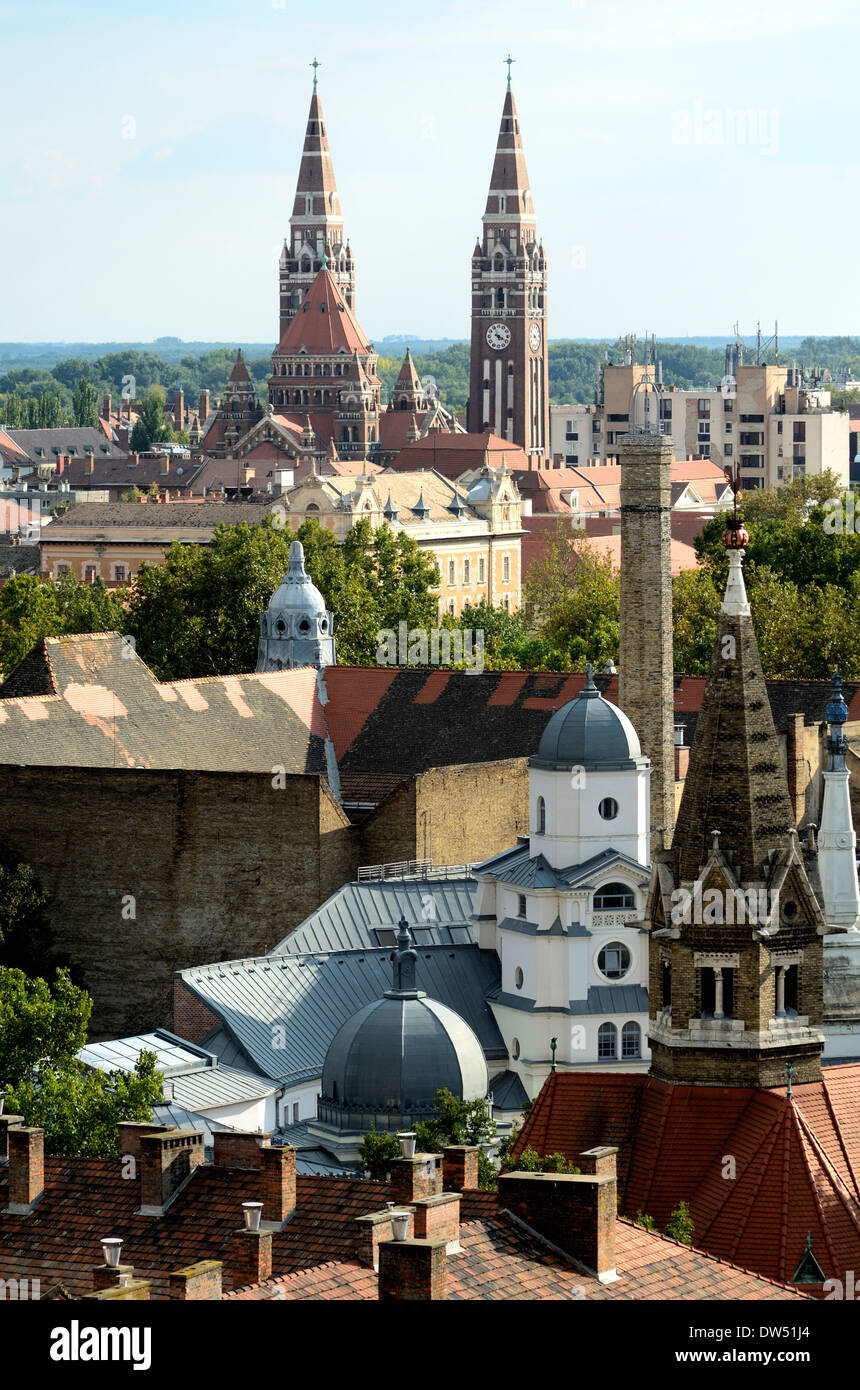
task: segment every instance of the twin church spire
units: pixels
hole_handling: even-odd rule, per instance
[[[468,429],[479,433],[489,430],[525,450],[538,464],[549,455],[548,345],[546,316],[547,264],[537,228],[517,109],[512,89],[509,56],[507,84],[484,215],[482,237],[472,257],[472,322]],[[280,343],[287,333],[320,269],[327,268],[348,309],[355,312],[356,273],[354,259],[346,233],[317,83],[318,62],[314,58],[313,88],[290,225],[279,261]]]

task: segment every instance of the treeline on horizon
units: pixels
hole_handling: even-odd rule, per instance
[[[159,385],[169,395],[181,386],[188,404],[195,404],[202,388],[211,390],[213,402],[220,397],[236,356],[236,348],[220,346],[196,354],[187,352],[176,360],[176,349],[165,346],[165,355],[148,349],[130,348],[94,356],[73,355],[48,367],[39,363],[39,353],[33,353],[33,365],[18,365],[0,374],[0,424],[10,412],[6,402],[11,395],[19,402],[50,397],[51,411],[43,409],[40,418],[72,423],[74,394],[81,380],[91,382],[100,398],[108,393],[118,400],[126,378],[133,377],[136,397]],[[550,399],[554,405],[595,402],[602,362],[623,362],[622,341],[560,340],[549,343]],[[725,349],[659,341],[657,348],[665,384],[683,389],[716,387],[725,372]],[[455,412],[464,413],[468,396],[470,344],[458,341],[438,351],[416,352],[414,358],[419,377],[433,376],[444,406]],[[781,352],[782,361],[826,368],[836,375],[860,376],[860,336],[805,337],[796,350]],[[261,402],[267,401],[267,381],[271,368],[270,355],[258,352],[245,358]],[[394,355],[380,355],[378,368],[386,404],[403,360],[399,342]],[[391,343],[381,350],[392,351]]]

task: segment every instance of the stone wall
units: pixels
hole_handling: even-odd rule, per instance
[[[191,965],[257,954],[271,947],[354,874],[353,830],[316,775],[289,776],[284,789],[275,790],[268,774],[61,768],[9,768],[0,766],[0,839],[33,865],[52,897],[55,948],[71,957],[80,983],[94,996],[92,1035],[114,1037],[171,1022],[171,972]]]

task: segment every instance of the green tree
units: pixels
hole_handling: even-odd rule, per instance
[[[74,393],[72,413],[74,424],[79,427],[96,427],[98,420],[98,394],[96,388],[87,377],[81,377],[78,381]]]
[[[708,566],[684,570],[672,580],[674,659],[674,671],[688,675],[700,675],[708,673],[717,628],[721,598],[715,585],[712,570]]]
[[[30,978],[19,969],[0,967],[0,1071],[7,1112],[23,1114],[25,1124],[44,1128],[47,1153],[111,1157],[118,1155],[117,1123],[121,1120],[152,1121],[152,1107],[160,1098],[160,1074],[155,1071],[155,1054],[141,1053],[134,1073],[90,1071],[75,1055],[85,1043],[92,1006],[90,995],[73,984],[66,969],[57,970],[53,987],[43,977]]]
[[[0,964],[29,973],[42,969],[50,949],[51,935],[47,911],[49,896],[30,865],[19,860],[18,856],[5,847],[0,846]]]
[[[395,1135],[387,1131],[378,1132],[374,1130],[365,1135],[359,1146],[359,1154],[362,1165],[371,1180],[384,1181],[390,1169],[392,1161],[401,1157],[401,1147]]]
[[[124,589],[109,591],[100,577],[92,583],[82,582],[70,571],[54,582],[54,594],[58,616],[57,632],[61,634],[84,633],[124,630]]]
[[[8,674],[41,637],[55,634],[59,627],[59,615],[54,587],[51,583],[28,575],[17,575],[6,582],[0,590],[0,672]]]
[[[542,556],[522,585],[526,624],[562,661],[561,669],[581,669],[587,660],[601,666],[609,658],[617,659],[619,632],[619,577],[609,555],[600,558],[583,533],[568,530],[561,519]]]
[[[130,445],[133,452],[146,452],[155,443],[173,441],[173,431],[165,411],[165,391],[159,386],[152,386],[142,399],[140,410],[131,434]]]
[[[541,1155],[531,1148],[525,1148],[515,1160],[509,1160],[509,1166],[511,1170],[528,1172],[553,1172],[565,1174],[578,1174],[581,1170],[563,1154],[557,1151],[550,1154]]]
[[[669,1221],[665,1229],[665,1235],[681,1244],[692,1245],[694,1228],[688,1205],[685,1201],[679,1201],[670,1214]]]
[[[422,1152],[438,1153],[448,1145],[479,1145],[478,1166],[479,1187],[492,1189],[496,1182],[496,1172],[493,1164],[485,1152],[485,1147],[495,1144],[496,1124],[491,1118],[486,1100],[478,1099],[468,1102],[456,1096],[446,1088],[441,1088],[434,1096],[435,1112],[434,1117],[415,1123],[416,1148]]]

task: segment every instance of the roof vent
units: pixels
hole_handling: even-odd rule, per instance
[[[105,1265],[111,1268],[115,1268],[119,1266],[121,1250],[123,1242],[123,1238],[104,1238],[100,1241],[104,1254]]]
[[[259,1230],[263,1206],[262,1202],[249,1201],[242,1203],[242,1207],[244,1215],[245,1229],[250,1230]]]
[[[396,1137],[400,1144],[403,1159],[411,1159],[415,1157],[416,1141],[416,1131],[404,1131],[402,1132],[397,1132]]]
[[[392,1236],[394,1241],[405,1241],[408,1236],[408,1230],[411,1213],[409,1210],[393,1210],[391,1215],[392,1219]]]

